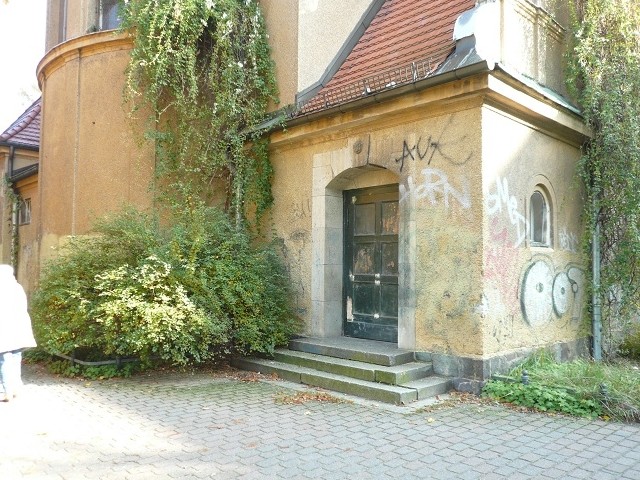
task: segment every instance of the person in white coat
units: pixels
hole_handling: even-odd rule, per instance
[[[0,264],[0,382],[4,391],[0,393],[0,400],[9,401],[17,396],[22,386],[21,372],[22,350],[37,346],[33,334],[31,320],[27,308],[27,299],[24,290],[16,279],[11,265]]]

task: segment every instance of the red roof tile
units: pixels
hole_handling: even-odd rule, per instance
[[[429,76],[433,73],[452,51],[455,46],[453,39],[454,24],[459,15],[475,6],[475,0],[386,0],[358,42],[334,76],[302,109],[301,114],[308,113],[351,100],[368,93]]]
[[[0,144],[29,147],[35,148],[39,148],[41,116],[41,98],[39,98],[8,128],[0,135]]]

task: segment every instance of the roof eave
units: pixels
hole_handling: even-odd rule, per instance
[[[409,84],[404,85],[377,93],[319,111],[299,116],[286,121],[286,126],[291,127],[309,122],[338,113],[345,113],[369,105],[379,103],[393,99],[412,91],[419,91],[481,73],[487,73],[493,70],[494,66],[489,64],[486,60],[481,60],[475,63],[467,64],[459,68],[442,72]],[[272,128],[270,131],[276,130],[276,128]]]

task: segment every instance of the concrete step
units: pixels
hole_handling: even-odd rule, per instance
[[[436,376],[431,376],[429,377],[405,383],[399,386],[407,388],[415,389],[417,393],[417,400],[423,400],[447,393],[453,389],[453,384],[451,378]]]
[[[398,348],[395,344],[347,337],[326,338],[302,337],[290,340],[289,349],[309,353],[386,366],[394,366],[415,361],[415,356],[413,351]]]
[[[402,405],[408,404],[418,399],[418,390],[414,388],[380,383],[352,378],[345,376],[272,360],[253,358],[237,358],[232,361],[233,366],[244,370],[253,371],[265,374],[277,374],[280,378],[290,381],[327,389],[368,399],[381,402]]]
[[[398,385],[424,378],[432,374],[433,370],[431,363],[423,362],[411,362],[393,366],[385,366],[340,358],[286,349],[277,349],[274,354],[274,360],[281,362],[346,376],[357,379],[393,385]]]

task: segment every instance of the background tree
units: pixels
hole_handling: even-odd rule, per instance
[[[595,285],[597,298],[601,302],[604,331],[603,343],[605,355],[615,354],[620,337],[637,313],[640,305],[640,12],[640,3],[635,0],[585,0],[574,2],[574,19],[573,42],[569,57],[570,68],[569,83],[582,111],[585,121],[592,131],[592,138],[584,148],[579,168],[586,190],[585,215],[586,221],[585,244],[589,249],[595,230],[599,229],[601,273],[600,285]]]

